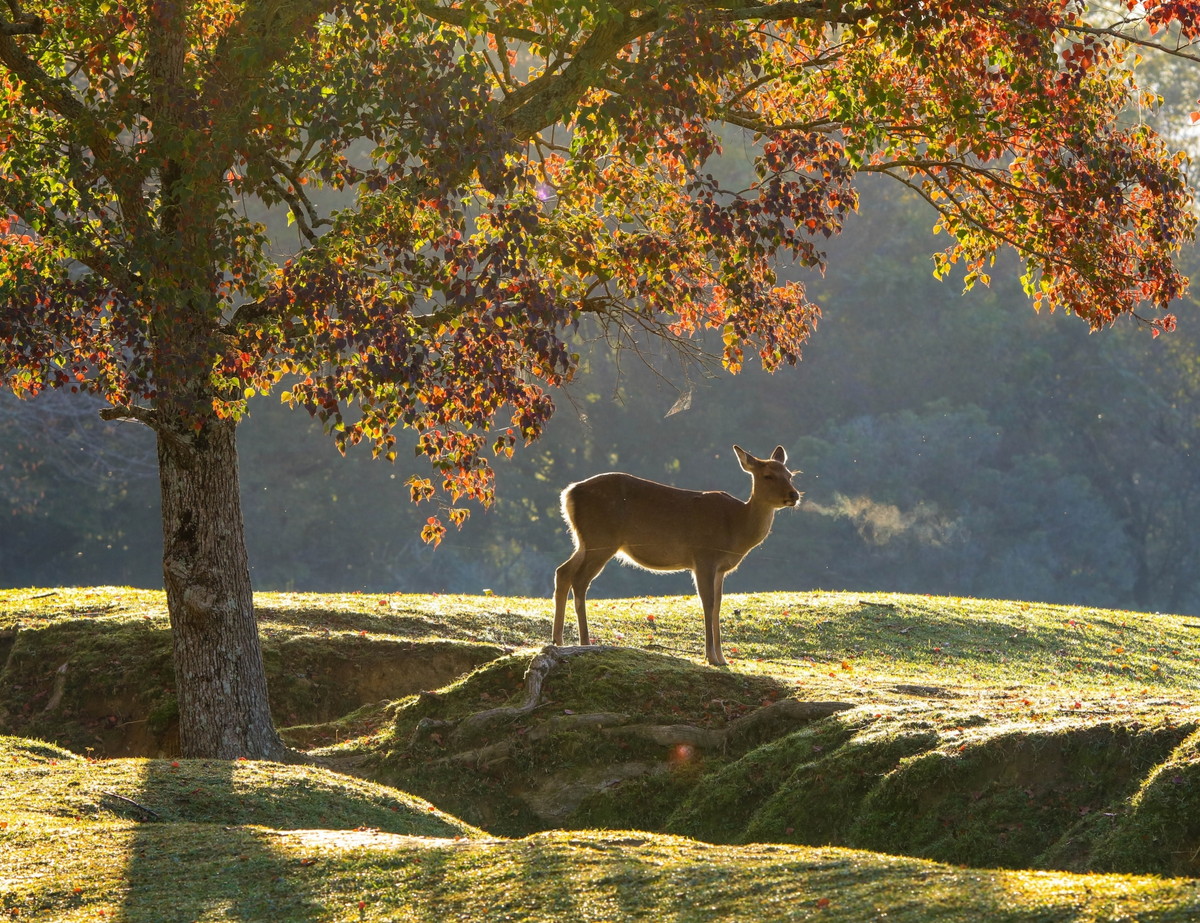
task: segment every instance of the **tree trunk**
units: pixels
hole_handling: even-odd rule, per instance
[[[234,420],[205,419],[201,430],[185,437],[169,426],[159,428],[158,443],[164,537],[164,579],[174,643],[174,662],[179,710],[181,751],[185,757],[285,759],[288,753],[275,730],[269,709],[265,671],[254,611],[240,500]]]

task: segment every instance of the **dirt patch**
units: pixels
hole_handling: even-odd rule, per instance
[[[1104,815],[1093,819],[1103,827],[1088,841],[1094,845],[1087,862],[1080,862],[1068,867],[1093,867],[1107,871],[1148,873],[1191,878],[1200,877],[1200,811],[1197,806],[1200,790],[1200,731],[1196,731],[1180,743],[1176,749],[1147,775],[1141,785],[1129,800],[1119,824],[1113,824]]]
[[[100,756],[150,756],[177,752],[164,739],[175,718],[170,633],[152,622],[129,621],[123,622],[81,618],[16,630],[0,679],[0,732],[52,741],[81,754]]]

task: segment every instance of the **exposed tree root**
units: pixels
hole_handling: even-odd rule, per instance
[[[500,707],[476,713],[458,722],[451,738],[453,742],[462,743],[495,724],[523,716],[535,710],[541,703],[542,688],[550,673],[569,658],[580,655],[615,650],[619,648],[598,645],[561,647],[547,644],[532,660],[524,676],[525,698],[521,705]]]

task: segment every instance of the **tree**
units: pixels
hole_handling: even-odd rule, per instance
[[[1140,23],[1194,37],[1198,14],[1183,0],[1137,4],[1115,25],[1084,19],[1081,2],[919,2],[614,2],[234,0],[7,0],[0,18],[0,382],[24,398],[54,387],[93,392],[109,402],[103,417],[141,421],[156,433],[164,535],[163,571],[173,634],[185,755],[285,757],[269,716],[243,538],[234,432],[248,395],[281,387],[283,398],[321,418],[340,448],[362,442],[393,458],[397,429],[411,427],[433,474],[409,478],[413,499],[491,499],[488,449],[503,456],[538,436],[554,405],[544,389],[570,379],[577,366],[567,338],[582,317],[674,340],[713,328],[732,372],[753,352],[767,369],[796,361],[819,316],[802,283],[778,279],[775,255],[820,269],[821,244],[856,206],[855,176],[881,172],[911,186],[936,207],[950,243],[938,256],[939,272],[962,261],[968,284],[983,280],[998,248],[1017,250],[1034,304],[1066,308],[1097,327],[1132,311],[1160,329],[1173,324],[1163,311],[1186,285],[1172,259],[1194,228],[1182,163],[1135,114],[1153,101],[1137,89],[1131,45]],[[728,126],[752,133],[758,176],[748,189],[728,190],[705,169]],[[252,207],[286,207],[297,232],[296,252],[277,264]],[[354,193],[350,207],[330,206],[320,187]],[[432,515],[423,534],[436,542],[446,526]],[[461,523],[466,511],[449,504],[444,518]]]

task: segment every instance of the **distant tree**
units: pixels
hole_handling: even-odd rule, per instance
[[[110,404],[103,416],[146,423],[157,437],[164,538],[164,576],[174,635],[183,752],[187,755],[285,757],[270,720],[243,536],[234,430],[249,395],[273,390],[322,419],[340,448],[363,441],[392,458],[397,428],[411,427],[434,475],[410,478],[412,498],[491,499],[488,447],[500,455],[539,435],[554,406],[545,391],[577,370],[566,337],[583,315],[669,339],[717,330],[724,364],[736,372],[751,352],[769,369],[796,360],[819,315],[801,283],[780,283],[772,264],[778,252],[810,268],[823,265],[820,245],[856,206],[855,175],[882,172],[914,188],[937,209],[950,244],[937,256],[939,271],[962,262],[968,284],[984,280],[997,248],[1017,250],[1034,303],[1075,312],[1095,327],[1132,311],[1167,329],[1166,307],[1185,287],[1173,255],[1194,229],[1183,164],[1133,112],[1154,102],[1138,90],[1130,41],[1143,47],[1142,24],[1194,38],[1199,14],[1181,0],[1136,4],[1113,26],[1082,18],[1086,4],[884,0],[785,2],[396,2],[392,0],[79,0],[6,0],[0,23],[0,383],[26,398],[53,387],[95,392]],[[728,125],[755,137],[758,179],[747,189],[726,189],[704,169]],[[297,230],[297,252],[277,265],[249,206],[286,206]],[[352,207],[322,207],[321,185],[354,191]],[[424,537],[437,541],[445,526],[433,516]],[[444,518],[461,523],[466,511],[451,504]]]
[[[46,393],[36,402],[18,400],[10,393],[0,393],[0,512],[5,518],[0,533],[0,584],[14,586],[76,581],[142,583],[157,578],[157,467],[154,441],[150,433],[138,425],[114,426],[96,415],[107,403],[96,395],[72,395],[61,390]]]
[[[1054,354],[1065,361],[1058,368],[1047,363],[1027,381],[1031,393],[1057,392],[1054,400],[1028,403],[1027,437],[1037,445],[1065,441],[1058,451],[1065,464],[1080,476],[1088,478],[1120,526],[1107,544],[1122,544],[1121,560],[1112,564],[1128,571],[1129,591],[1120,601],[1123,606],[1144,610],[1197,612],[1200,605],[1200,536],[1194,526],[1200,513],[1200,473],[1195,462],[1200,443],[1200,334],[1191,323],[1174,335],[1154,342],[1123,331],[1097,346],[1075,339],[1058,343]]]
[[[1123,540],[1118,515],[1103,502],[1109,498],[1047,449],[1048,441],[1033,440],[1016,455],[1005,432],[978,406],[954,407],[944,398],[920,410],[861,417],[825,427],[819,434],[801,439],[792,458],[806,470],[838,472],[833,485],[817,480],[806,495],[810,516],[806,548],[795,567],[825,585],[991,597],[1020,595],[1045,601],[1117,605],[1128,599],[1130,547]]]

